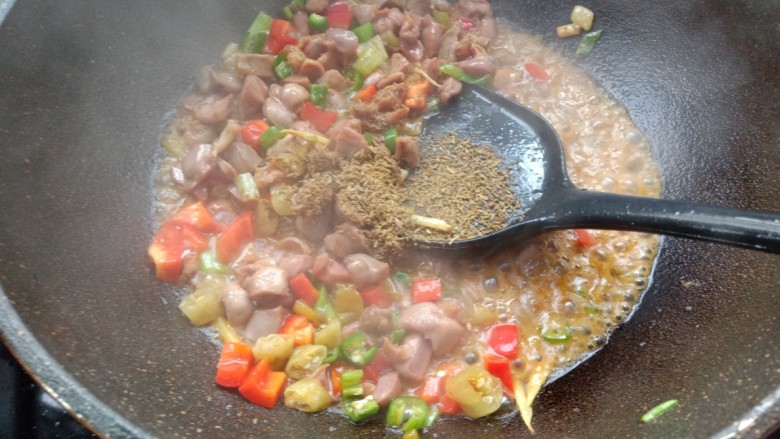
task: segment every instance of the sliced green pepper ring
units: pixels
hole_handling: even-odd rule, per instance
[[[373,416],[379,411],[379,406],[374,397],[370,395],[361,399],[351,399],[345,398],[342,402],[342,406],[348,418],[355,423],[361,423],[366,421]]]
[[[386,425],[393,427],[400,427],[403,432],[418,430],[425,428],[431,420],[430,417],[430,408],[422,399],[414,397],[404,396],[393,399],[388,407],[386,418]]]
[[[342,342],[339,346],[343,360],[354,366],[361,367],[372,361],[378,352],[377,347],[370,347],[367,342],[365,333],[361,332],[356,332],[344,340]]]
[[[541,337],[547,342],[553,344],[563,344],[571,338],[571,330],[566,324],[556,319],[552,319],[541,327],[540,332]]]
[[[396,149],[397,137],[398,133],[396,128],[389,128],[384,134],[384,142],[389,151],[394,154]]]

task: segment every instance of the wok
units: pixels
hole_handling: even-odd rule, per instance
[[[225,43],[237,39],[261,6],[255,1],[70,1],[23,0],[15,4],[0,28],[0,229],[0,328],[3,338],[22,363],[64,406],[101,435],[115,437],[306,437],[373,437],[384,434],[379,422],[359,429],[335,414],[307,415],[282,409],[270,411],[247,404],[235,393],[218,390],[211,382],[218,351],[203,334],[192,329],[176,308],[176,289],[157,282],[146,263],[145,251],[155,226],[152,216],[152,171],[158,158],[160,130],[199,67],[216,61]],[[650,287],[638,311],[596,356],[545,388],[535,404],[537,437],[760,437],[772,431],[780,420],[780,294],[780,258],[774,255],[673,238],[664,241]],[[775,212],[780,208],[780,3],[743,0],[674,1],[596,0],[590,4],[605,35],[592,55],[581,64],[627,107],[638,125],[648,135],[664,174],[664,197]],[[567,22],[573,2],[495,1],[496,16],[538,35],[568,54],[572,53],[576,40],[556,40],[554,26]],[[445,437],[515,437],[528,435],[518,417],[473,422],[455,418],[438,424],[435,431]],[[682,404],[653,424],[641,425],[638,419],[649,407],[675,397]],[[283,2],[266,2],[262,9],[278,11]],[[10,5],[2,1],[0,14]]]

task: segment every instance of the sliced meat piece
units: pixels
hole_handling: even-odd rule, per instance
[[[309,100],[309,92],[302,85],[288,83],[282,86],[280,100],[292,113],[297,113],[302,105]]]
[[[308,77],[301,74],[296,74],[288,76],[281,81],[283,85],[294,84],[304,88],[304,89],[308,90],[311,85],[311,81]]]
[[[211,74],[215,83],[223,90],[228,93],[235,93],[239,91],[242,87],[242,83],[241,78],[234,73],[230,71],[217,70],[213,70]]]
[[[286,174],[277,168],[270,162],[267,162],[255,170],[254,175],[255,182],[259,189],[267,189],[272,185],[278,182],[284,181],[286,178]]]
[[[249,146],[241,142],[234,142],[221,153],[221,157],[232,166],[236,173],[240,174],[249,172],[250,173],[255,171],[255,170],[262,160],[255,150]]]
[[[431,11],[431,0],[409,0],[406,5],[407,9],[414,14],[418,16],[424,16]]]
[[[288,253],[295,254],[301,254],[310,255],[312,251],[309,245],[300,238],[290,236],[282,239],[277,243],[276,247],[280,250]]]
[[[466,329],[457,321],[445,315],[441,308],[433,302],[424,302],[405,308],[401,313],[398,324],[402,328],[408,331],[412,331],[420,334],[430,341],[434,351],[437,356],[441,356],[451,352],[457,346],[461,343],[462,339],[466,334]]]
[[[296,118],[296,115],[291,111],[277,98],[273,97],[268,97],[264,103],[263,108],[263,113],[268,120],[273,124],[282,126],[288,128],[292,125]]]
[[[201,123],[191,118],[184,126],[185,128],[182,134],[182,138],[184,142],[189,148],[200,144],[207,144],[212,142],[216,137],[218,133],[215,128]]]
[[[249,75],[245,78],[243,86],[239,95],[238,106],[239,118],[246,120],[261,114],[263,105],[268,95],[268,87],[262,79],[254,75]]]
[[[313,266],[314,258],[306,254],[296,254],[285,256],[280,259],[278,264],[287,274],[289,279],[299,274],[308,272]]]
[[[216,154],[220,154],[234,142],[237,140],[241,132],[241,126],[235,120],[229,120],[225,125],[217,139],[213,142],[214,152]]]
[[[231,282],[226,285],[221,297],[221,300],[224,306],[226,318],[232,327],[239,328],[244,327],[252,316],[255,310],[255,308],[247,292],[236,282]]]
[[[406,94],[406,86],[403,84],[395,84],[397,85],[390,86],[383,89],[377,93],[372,101],[377,104],[379,111],[383,112],[397,109],[405,105],[403,104]]]
[[[305,5],[307,11],[311,13],[323,14],[329,5],[329,0],[307,0]]]
[[[277,307],[269,309],[263,309],[254,311],[244,330],[244,336],[254,344],[259,338],[278,332],[279,329],[284,319],[289,313],[284,307]]]
[[[400,163],[404,163],[413,169],[419,165],[420,157],[420,148],[416,137],[408,136],[398,136],[396,143],[396,149],[393,157]]]
[[[325,33],[325,37],[329,40],[333,42],[337,51],[343,54],[351,56],[355,56],[359,45],[359,41],[356,35],[352,31],[338,28],[329,28]]]
[[[360,3],[352,7],[352,11],[355,18],[360,24],[364,24],[372,21],[375,17],[378,10],[377,5],[373,4],[368,4]]]
[[[377,81],[376,85],[377,89],[382,89],[390,85],[402,82],[405,80],[405,73],[398,71],[384,76]]]
[[[326,84],[331,89],[337,91],[342,91],[350,87],[351,84],[338,70],[332,69],[326,71],[320,79],[320,83]]]
[[[411,334],[405,338],[400,346],[393,345],[386,337],[384,340],[383,350],[387,359],[402,378],[411,384],[416,384],[422,381],[424,378],[431,360],[433,351],[428,341],[418,334]]]
[[[325,253],[323,253],[314,258],[314,264],[311,270],[312,275],[321,281],[327,284],[333,284],[346,282],[350,282],[351,278],[350,274],[345,267]]]
[[[477,32],[482,36],[488,39],[492,42],[495,38],[497,33],[496,26],[496,20],[492,17],[486,17],[479,21],[477,28]]]
[[[360,329],[373,336],[379,336],[388,335],[393,329],[393,311],[390,309],[386,309],[380,308],[374,305],[371,305],[362,311],[359,320]]]
[[[339,225],[335,231],[324,238],[324,247],[331,255],[340,260],[352,254],[359,253],[365,253],[369,251],[369,247],[368,242],[363,232],[350,222]]]
[[[299,215],[295,217],[295,227],[305,238],[311,241],[318,242],[322,240],[332,229],[333,223],[333,216],[330,210],[325,211],[318,215],[309,216]]]
[[[458,43],[462,29],[458,26],[453,26],[443,34],[439,48],[438,54],[438,58],[446,62],[451,62],[455,60],[455,48]]]
[[[487,0],[461,0],[454,6],[456,15],[462,15],[472,19],[480,19],[484,17],[492,17],[493,15],[491,6]]]
[[[201,144],[189,148],[181,160],[181,169],[186,180],[190,186],[194,186],[206,177],[216,165],[216,157],[213,151],[213,146],[210,144]]]
[[[364,79],[363,86],[364,87],[372,85],[376,85],[376,83],[384,77],[384,73],[378,70],[368,76]]]
[[[422,62],[421,67],[434,81],[438,81],[441,75],[440,71],[440,67],[441,63],[440,63],[438,58],[435,57],[431,58],[427,58]]]
[[[307,37],[302,39],[301,46],[304,53],[308,58],[317,59],[327,53],[335,49],[335,45],[332,40],[326,39],[324,34]]]
[[[377,12],[373,21],[373,27],[376,34],[381,34],[388,31],[395,33],[400,29],[404,19],[404,15],[402,11],[394,7],[389,8],[382,8]]]
[[[265,266],[260,268],[256,271],[245,281],[244,286],[248,292],[251,299],[259,305],[263,307],[277,306],[286,302],[291,296],[287,281],[288,277],[286,272],[282,268],[271,266]]]
[[[503,67],[497,69],[493,78],[493,86],[497,91],[501,91],[506,88],[514,85],[518,83],[522,80],[523,76],[522,72],[514,68],[508,67]]]
[[[460,93],[462,89],[462,85],[461,81],[453,77],[447,77],[441,84],[441,86],[438,91],[438,96],[442,103],[447,103],[452,97],[456,96]]]
[[[221,123],[225,121],[230,113],[233,96],[234,95],[230,94],[214,101],[201,103],[197,108],[195,112],[196,119],[200,122],[207,125],[213,125]]]
[[[465,325],[468,319],[465,306],[461,300],[450,298],[444,298],[437,301],[436,303],[445,315],[457,321],[463,325]]]
[[[254,75],[263,78],[274,78],[273,65],[276,56],[267,54],[241,54],[237,56],[236,67],[239,73],[243,75]]]
[[[480,77],[484,75],[492,75],[496,73],[496,66],[492,59],[487,56],[481,56],[458,62],[458,66],[466,73],[476,77]]]
[[[402,54],[398,53],[394,53],[390,56],[389,73],[391,74],[397,72],[402,72],[406,74],[411,73],[412,69],[412,65]]]
[[[415,63],[419,63],[423,60],[425,53],[424,48],[421,41],[415,40],[411,42],[403,41],[401,44],[401,52],[410,62]]]
[[[459,61],[474,58],[478,58],[483,56],[488,57],[485,47],[491,42],[487,39],[475,33],[467,33],[455,44],[454,51],[454,59]]]
[[[308,14],[302,11],[297,11],[293,17],[292,22],[294,27],[297,32],[299,37],[308,35],[310,31],[308,24]]]
[[[315,82],[324,75],[325,71],[321,63],[318,61],[307,58],[301,65],[298,73],[303,76],[307,77],[311,82]]]
[[[331,129],[329,132],[329,136],[328,149],[332,150],[342,157],[347,159],[351,159],[353,155],[367,147],[367,142],[364,136],[359,132],[348,126],[344,126],[338,129]]]
[[[410,43],[414,43],[419,39],[420,35],[420,26],[417,20],[411,12],[405,12],[404,15],[401,27],[399,33],[399,37],[402,42]]]
[[[401,394],[402,390],[402,385],[398,371],[391,370],[381,374],[377,380],[376,387],[373,393],[374,398],[380,406],[384,406],[390,403],[390,401]]]
[[[438,23],[434,21],[430,15],[426,15],[421,22],[421,39],[424,49],[425,57],[430,58],[435,56],[438,54],[441,40],[444,33],[444,28]]]
[[[207,95],[213,91],[216,85],[213,76],[213,71],[214,71],[212,66],[206,66],[201,69],[195,76],[195,83],[198,93],[203,96]]]
[[[390,273],[389,264],[380,261],[366,254],[360,253],[347,256],[343,261],[344,265],[351,276],[353,283],[357,288],[361,288],[378,284],[388,278]]]

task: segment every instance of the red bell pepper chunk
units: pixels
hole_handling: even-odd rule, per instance
[[[515,323],[505,323],[501,324],[498,324],[492,327],[488,335],[488,343],[495,353],[509,359],[514,359],[517,357],[518,349],[518,329]]]
[[[363,301],[364,306],[366,307],[374,305],[380,308],[388,308],[392,305],[392,301],[388,295],[384,287],[380,285],[370,286],[359,291]]]
[[[362,88],[361,90],[356,93],[354,97],[356,101],[358,100],[364,102],[368,102],[376,95],[377,89],[375,84],[372,84]]]
[[[454,415],[459,414],[462,410],[458,402],[448,396],[445,391],[442,395],[439,401],[436,405],[437,409],[443,414]]]
[[[468,18],[462,17],[459,19],[462,29],[466,31],[472,31],[476,29],[476,22]]]
[[[216,254],[218,259],[225,264],[230,264],[235,258],[246,244],[251,242],[255,239],[252,212],[246,212],[240,216],[232,223],[227,228],[217,239],[216,248]]]
[[[444,391],[444,376],[440,376],[436,374],[431,375],[427,375],[424,380],[422,385],[415,392],[417,396],[429,404],[437,403],[440,399]]]
[[[578,243],[581,248],[586,249],[593,246],[597,244],[597,240],[594,234],[588,230],[584,229],[574,229],[573,231],[577,237]]]
[[[198,201],[182,208],[168,221],[174,224],[190,226],[193,229],[203,233],[211,233],[217,230],[217,223],[202,201]]]
[[[513,383],[510,368],[509,360],[501,356],[489,354],[483,356],[483,363],[485,368],[488,372],[501,380],[504,385],[510,392],[513,391]]]
[[[325,134],[338,119],[338,114],[337,112],[322,110],[316,107],[312,102],[309,101],[304,103],[301,110],[300,115],[302,119],[311,123],[317,131]]]
[[[251,347],[243,343],[224,343],[217,367],[216,380],[217,384],[224,387],[236,388],[241,385],[254,362],[254,358]]]
[[[305,303],[310,306],[314,306],[319,298],[320,293],[314,286],[309,279],[303,272],[293,277],[289,282],[290,286],[295,294]]]
[[[278,55],[287,45],[291,45],[295,46],[298,44],[298,40],[294,38],[288,37],[281,37],[283,36],[273,37],[269,36],[267,40],[265,48],[267,52],[271,54]]]
[[[243,125],[241,130],[242,134],[243,142],[254,149],[258,149],[260,146],[260,139],[262,135],[268,127],[268,126],[263,120],[257,119],[248,121]]]
[[[271,409],[276,405],[282,393],[286,380],[286,374],[283,372],[277,372],[271,371],[267,360],[263,359],[252,368],[238,389],[241,394],[248,400],[258,405]]]
[[[524,65],[526,70],[533,78],[538,80],[545,81],[549,80],[550,76],[542,67],[537,64],[529,62]]]
[[[444,406],[443,413],[454,414],[460,412],[460,408],[457,402],[453,400],[446,395],[446,383],[447,379],[455,375],[466,367],[462,361],[449,361],[443,365],[433,374],[426,376],[422,385],[416,390],[416,395],[429,404],[436,404],[441,411]]]
[[[292,29],[292,24],[290,21],[279,19],[273,19],[269,31],[268,38],[266,42],[266,49],[270,54],[279,54],[286,45],[297,45],[298,43],[297,39],[289,37],[289,35]]]
[[[175,283],[179,278],[182,267],[182,258],[184,251],[184,244],[182,239],[181,228],[171,223],[165,223],[158,232],[148,250],[148,254],[155,264],[156,274],[157,278],[166,282]]]
[[[315,327],[309,320],[302,316],[294,314],[290,314],[285,319],[279,331],[280,334],[288,334],[293,336],[294,344],[296,346],[310,344],[313,342]]]
[[[269,32],[268,33],[269,37],[287,37],[292,30],[292,24],[290,21],[281,19],[273,19],[269,28]]]
[[[329,26],[334,28],[349,29],[352,21],[352,14],[346,1],[336,1],[329,6],[326,11],[326,16],[328,20]]]
[[[341,375],[344,371],[349,370],[354,370],[354,368],[346,364],[342,363],[338,363],[329,367],[329,371],[331,388],[331,395],[334,397],[341,395],[342,386],[341,383]]]
[[[433,277],[429,278],[415,278],[412,283],[412,298],[414,304],[425,302],[435,301],[441,298],[441,280],[437,277]]]
[[[376,383],[380,375],[384,372],[391,369],[391,367],[384,354],[382,350],[379,350],[373,360],[367,364],[363,367],[364,375],[365,379]]]

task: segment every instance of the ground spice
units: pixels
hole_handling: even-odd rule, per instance
[[[453,226],[451,234],[416,226],[411,233],[411,237],[423,240],[454,240],[472,238],[499,230],[508,224],[510,219],[517,217],[521,206],[512,187],[509,175],[502,160],[487,146],[477,144],[454,133],[431,139],[421,144],[422,157],[421,166],[410,174],[406,182],[407,194],[407,204],[413,209],[415,214],[438,218]]]

